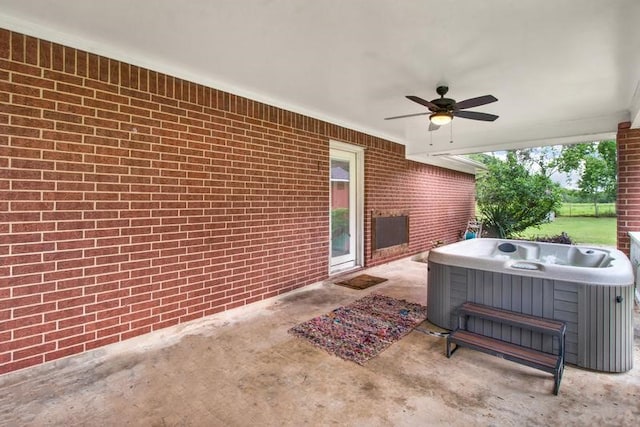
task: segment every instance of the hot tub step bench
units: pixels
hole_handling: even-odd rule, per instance
[[[564,356],[566,325],[562,322],[504,310],[470,302],[466,302],[459,307],[458,311],[459,319],[464,319],[464,322],[459,322],[458,328],[447,337],[446,348],[446,354],[449,359],[458,346],[466,347],[529,366],[550,373],[554,374],[554,395],[558,394],[564,367]],[[558,339],[559,343],[559,350],[558,354],[549,353],[493,338],[466,330],[469,317],[475,317],[550,335]]]

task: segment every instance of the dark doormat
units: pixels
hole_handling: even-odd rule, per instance
[[[363,274],[347,280],[337,282],[334,284],[338,285],[361,290],[378,284],[386,281],[389,279],[372,276],[365,274]]]

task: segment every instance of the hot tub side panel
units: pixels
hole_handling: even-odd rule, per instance
[[[612,286],[608,287],[584,286],[579,295],[580,300],[579,305],[585,308],[579,318],[579,336],[592,338],[579,341],[578,353],[581,358],[577,365],[600,371],[615,372],[624,372],[633,368],[633,309],[634,287],[630,286]]]
[[[430,262],[428,284],[428,320],[445,329],[455,329],[458,321],[455,310],[462,302],[469,301],[532,315],[564,321],[567,325],[566,344],[566,361],[585,368],[611,372],[621,372],[631,369],[632,363],[632,303],[633,287],[593,286],[550,279],[537,278],[451,266]],[[559,343],[550,337],[488,321],[470,321],[468,327],[472,331],[517,344],[549,352],[557,352]],[[615,302],[619,295],[621,303]]]
[[[445,265],[429,262],[428,268],[427,291],[427,299],[426,303],[428,308],[427,315],[429,321],[437,326],[447,329],[454,329],[455,323],[452,322],[453,308],[450,296],[450,290],[453,286],[450,277],[451,268]]]
[[[552,319],[559,315],[567,324],[568,330],[577,331],[576,307],[564,304],[559,306],[558,310],[554,309],[555,290],[553,281],[480,270],[430,263],[428,283],[428,320],[438,326],[448,329],[455,329],[458,321],[455,309],[465,302],[469,301],[513,311]],[[488,321],[471,319],[468,328],[472,331],[513,343],[549,352],[558,350],[559,344],[550,337],[537,333]],[[575,358],[576,352],[575,340],[567,338],[567,358]],[[575,294],[572,300],[577,301]]]

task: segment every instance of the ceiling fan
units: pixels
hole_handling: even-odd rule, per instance
[[[427,107],[430,111],[426,112],[384,118],[390,120],[425,115],[429,115],[430,124],[429,129],[430,131],[438,129],[441,126],[450,123],[453,117],[458,117],[475,120],[486,121],[494,121],[500,116],[486,113],[470,111],[460,111],[470,108],[484,105],[498,101],[493,95],[486,95],[457,102],[453,99],[443,97],[448,91],[448,86],[438,86],[436,91],[440,97],[431,101],[425,100],[419,97],[410,95],[406,97],[412,101]]]

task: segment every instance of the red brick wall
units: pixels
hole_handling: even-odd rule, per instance
[[[617,248],[629,255],[630,253],[630,239],[627,232],[634,231],[640,231],[640,129],[630,129],[630,122],[619,123],[617,138],[618,164],[617,224]]]
[[[403,146],[331,124],[138,67],[0,29],[0,374],[87,350],[270,297],[328,277],[329,139],[367,146],[365,161],[367,231],[372,209],[406,209],[411,211],[411,245],[407,250],[373,258],[368,242],[364,258],[369,266],[430,248],[435,239],[453,240],[473,211],[474,176],[406,161]]]
[[[474,213],[475,205],[475,177],[454,171],[405,160],[404,147],[400,145],[378,147],[374,145],[365,151],[365,198],[365,246],[366,262],[369,266],[387,262],[391,259],[430,249],[437,239],[449,243],[459,240],[459,234],[466,228],[467,222]],[[383,249],[380,254],[371,252],[371,211],[409,211],[410,242],[408,250]]]

